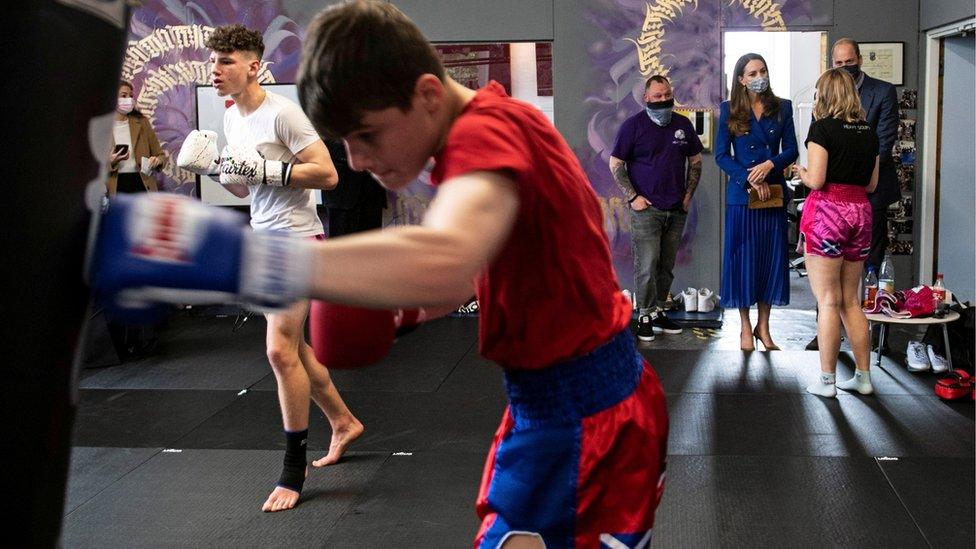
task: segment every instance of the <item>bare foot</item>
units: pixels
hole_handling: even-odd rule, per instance
[[[290,489],[279,486],[276,486],[265,502],[262,507],[262,512],[276,512],[291,509],[295,507],[300,497],[300,493]],[[308,477],[308,470],[306,467],[305,476]]]
[[[319,459],[312,462],[313,467],[323,467],[337,463],[348,447],[351,443],[362,435],[364,429],[363,424],[353,417],[348,423],[333,430],[329,450],[327,455]]]

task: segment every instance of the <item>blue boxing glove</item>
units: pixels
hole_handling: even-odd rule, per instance
[[[313,262],[311,241],[280,233],[252,231],[246,224],[244,216],[234,211],[208,206],[187,197],[157,193],[134,196],[117,195],[99,221],[90,265],[92,286],[96,299],[117,316],[133,320],[149,320],[159,303],[195,304],[241,302],[263,309],[274,310],[306,297],[310,290]]]

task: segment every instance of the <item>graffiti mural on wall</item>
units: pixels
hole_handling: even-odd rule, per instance
[[[576,151],[603,204],[617,268],[623,281],[632,277],[627,203],[622,201],[606,165],[617,128],[626,117],[640,110],[643,80],[655,71],[667,75],[674,84],[677,103],[687,108],[716,108],[722,99],[720,45],[722,26],[774,30],[790,26],[790,21],[810,22],[810,0],[594,0],[581,15],[603,36],[588,47],[593,77],[589,89],[583,91],[587,127],[579,130],[586,132],[588,147]],[[195,191],[193,175],[176,168],[173,160],[188,131],[196,127],[194,99],[196,85],[209,85],[208,51],[203,44],[214,27],[235,22],[263,32],[266,48],[262,82],[293,82],[296,77],[304,29],[286,14],[281,1],[209,0],[176,3],[166,0],[146,0],[133,13],[122,76],[134,84],[138,107],[149,116],[171,159],[160,177],[161,189],[190,195]],[[397,197],[392,207],[395,224],[418,223],[433,193],[422,174],[419,182]],[[697,222],[695,210],[688,219],[684,245],[677,261],[690,263]]]
[[[129,42],[123,62],[122,78],[133,83],[138,108],[150,119],[163,147],[170,155],[170,160],[158,178],[161,188],[166,191],[188,194],[195,193],[195,178],[192,174],[176,167],[175,158],[184,138],[197,124],[195,117],[195,86],[210,84],[208,57],[205,41],[216,26],[237,23],[262,31],[266,48],[260,81],[266,83],[295,81],[304,30],[296,23],[283,15],[279,2],[253,2],[230,0],[203,1],[180,3],[161,0],[148,0],[133,12],[129,33]]]
[[[773,31],[786,29],[791,21],[809,18],[810,2],[805,0],[649,0],[603,0],[586,10],[585,17],[603,36],[588,47],[594,79],[589,90],[584,91],[587,124],[586,131],[588,147],[575,151],[603,203],[606,223],[618,276],[625,285],[632,279],[633,270],[629,229],[629,208],[619,193],[609,171],[608,162],[618,128],[625,119],[643,108],[643,85],[649,76],[661,73],[672,81],[676,103],[685,109],[716,109],[724,98],[721,80],[722,61],[720,43],[723,26]],[[693,206],[686,223],[686,229],[677,259],[679,265],[692,263],[698,222],[697,211]]]

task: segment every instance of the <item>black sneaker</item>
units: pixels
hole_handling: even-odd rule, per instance
[[[652,327],[655,332],[662,332],[666,334],[678,334],[682,333],[682,328],[677,324],[669,319],[664,313],[658,312],[652,319]]]
[[[637,333],[638,339],[642,341],[654,341],[654,333],[652,323],[652,317],[649,315],[643,315],[638,318]]]

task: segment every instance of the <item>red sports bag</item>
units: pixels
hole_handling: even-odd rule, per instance
[[[970,376],[965,370],[956,369],[945,374],[936,381],[935,392],[937,396],[944,400],[957,400],[965,398],[972,398],[976,399],[976,392],[973,391],[976,386],[976,378]]]

